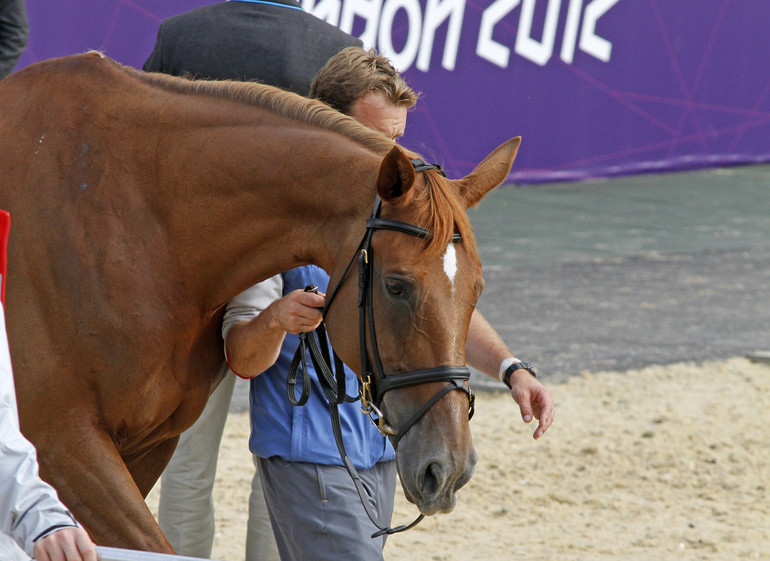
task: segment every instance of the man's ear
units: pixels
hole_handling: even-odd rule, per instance
[[[382,200],[386,202],[395,203],[411,189],[414,183],[415,175],[414,169],[410,161],[399,146],[395,146],[388,153],[382,161],[378,175],[376,184],[378,194]]]

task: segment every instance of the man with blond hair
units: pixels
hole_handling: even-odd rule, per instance
[[[384,134],[393,140],[400,138],[405,131],[407,113],[417,102],[419,95],[409,87],[387,58],[377,53],[374,49],[366,50],[359,47],[348,47],[333,56],[316,75],[311,85],[310,97],[320,100],[341,112],[350,115],[366,126]]]
[[[370,537],[377,530],[362,505],[355,486],[341,460],[329,423],[329,407],[312,364],[307,365],[312,387],[306,405],[293,408],[286,395],[286,379],[299,342],[297,334],[315,329],[320,323],[329,275],[317,266],[310,265],[296,268],[261,282],[230,301],[222,323],[228,364],[240,376],[251,379],[250,397],[252,430],[249,445],[255,457],[282,561],[351,559],[382,560],[386,536]],[[395,140],[404,134],[408,110],[419,98],[383,55],[351,46],[334,55],[314,78],[310,95],[355,118],[363,124]],[[389,442],[360,410],[359,402],[338,405],[343,438],[349,456],[367,490],[380,524],[389,524],[392,516],[396,479],[395,453]],[[465,346],[470,363],[496,378],[499,370],[516,364],[507,375],[516,377],[507,380],[527,422],[534,412],[541,422],[534,436],[539,437],[549,426],[554,412],[551,394],[534,376],[530,366],[521,364],[478,312],[474,312],[468,342],[476,347]],[[358,387],[357,376],[346,367],[346,387]],[[319,294],[303,290],[308,285],[318,286]]]

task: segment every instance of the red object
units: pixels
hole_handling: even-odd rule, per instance
[[[7,264],[7,245],[11,221],[10,214],[6,211],[0,209],[0,302],[4,307],[5,299],[6,276]]]

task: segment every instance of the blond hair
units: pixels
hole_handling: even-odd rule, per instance
[[[318,99],[345,114],[349,114],[353,103],[373,91],[380,92],[395,105],[410,108],[416,104],[419,94],[410,88],[388,59],[373,49],[368,50],[355,46],[346,48],[330,58],[324,67],[319,70],[312,82],[309,97]]]

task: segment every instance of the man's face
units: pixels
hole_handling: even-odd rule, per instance
[[[379,131],[395,141],[404,134],[405,130],[407,114],[407,108],[393,104],[385,95],[379,92],[372,91],[354,102],[351,106],[350,115],[369,128]]]

